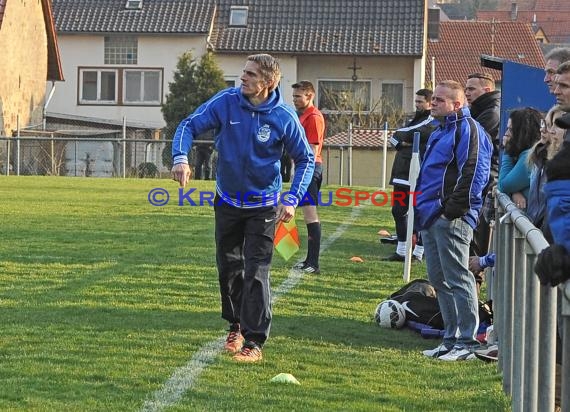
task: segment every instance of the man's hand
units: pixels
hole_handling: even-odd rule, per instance
[[[525,209],[527,205],[526,203],[526,199],[522,193],[520,192],[516,192],[511,195],[512,200],[519,209]]]
[[[469,257],[469,263],[468,267],[470,271],[474,274],[477,274],[484,270],[483,269],[480,265],[479,258],[478,256],[473,256]]]
[[[184,163],[180,163],[173,166],[171,172],[173,180],[178,181],[181,187],[185,187],[191,177],[191,170],[188,164]]]
[[[277,212],[276,219],[277,221],[282,220],[286,223],[290,221],[294,218],[295,214],[295,207],[290,205],[285,205],[281,203],[280,203],[277,208]]]

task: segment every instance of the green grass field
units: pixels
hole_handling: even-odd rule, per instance
[[[276,254],[272,271],[272,286],[277,295],[271,336],[264,349],[264,360],[258,364],[235,364],[228,355],[212,350],[213,356],[202,361],[198,357],[225,335],[226,324],[220,315],[213,237],[213,210],[209,207],[177,206],[177,184],[169,180],[133,180],[50,177],[0,177],[0,256],[0,411],[137,411],[141,410],[206,411],[262,410],[269,411],[510,411],[510,400],[504,395],[496,365],[479,362],[445,363],[423,357],[420,351],[437,345],[440,341],[424,339],[411,330],[382,330],[372,321],[375,305],[402,286],[402,264],[380,262],[380,256],[392,253],[392,247],[378,244],[378,229],[394,227],[389,207],[320,207],[324,243],[328,245],[321,258],[322,275],[306,275],[290,289],[283,288],[290,266],[305,255],[304,247],[289,263]],[[160,207],[150,205],[146,195],[155,187],[165,187],[172,197],[168,205]],[[281,372],[292,373],[302,385],[272,384],[269,379]],[[413,266],[412,278],[425,277],[425,265]],[[200,190],[213,190],[213,182],[190,182]],[[306,234],[300,212],[296,218],[303,238]],[[351,256],[362,256],[363,263],[350,262]]]

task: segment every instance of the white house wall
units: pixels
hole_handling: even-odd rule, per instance
[[[164,36],[160,37],[138,36],[138,65],[104,65],[104,37],[99,35],[71,35],[59,34],[58,39],[64,74],[66,81],[57,83],[54,95],[46,111],[53,113],[119,121],[126,117],[127,121],[145,125],[152,128],[162,128],[165,124],[159,106],[86,105],[78,105],[78,67],[128,67],[163,68],[163,82],[162,86],[163,98],[168,94],[168,84],[172,81],[177,62],[181,54],[187,51],[192,52],[194,58],[199,59],[206,50],[205,38],[196,36]]]
[[[299,79],[297,75],[297,58],[289,56],[283,56],[275,54],[274,56],[278,59],[282,73],[282,77],[280,85],[283,92],[284,99],[288,104],[292,105],[292,98],[291,85],[293,84]],[[215,60],[224,73],[224,75],[227,80],[235,80],[237,86],[240,84],[240,80],[239,80],[246,62],[248,55],[244,54],[229,55],[215,54]]]
[[[159,106],[85,105],[78,105],[78,67],[118,67],[104,64],[104,38],[99,35],[75,35],[59,34],[59,44],[64,74],[66,81],[57,83],[55,93],[46,111],[51,113],[110,120],[121,123],[124,116],[129,123],[135,123],[158,129],[165,125]],[[382,82],[402,82],[404,86],[404,111],[413,111],[414,90],[424,87],[421,75],[421,59],[398,57],[357,57],[356,65],[362,68],[356,72],[359,79],[371,81],[372,102],[378,100],[381,96]],[[205,37],[195,36],[138,36],[138,65],[122,65],[122,67],[136,67],[163,68],[163,99],[168,93],[168,85],[172,80],[179,56],[186,51],[191,51],[195,59],[199,59],[206,50]],[[279,59],[283,74],[281,85],[285,101],[292,106],[291,85],[300,80],[310,80],[316,84],[321,79],[349,80],[353,73],[349,68],[354,63],[353,56],[293,56],[275,54]],[[248,54],[224,54],[214,53],[216,62],[224,73],[226,79],[233,80],[238,84]]]
[[[414,94],[416,90],[425,87],[419,83],[419,79],[416,75],[416,62],[421,59],[398,57],[356,57],[356,66],[361,68],[355,72],[359,80],[367,80],[371,81],[372,102],[381,99],[381,92],[382,82],[402,82],[404,86],[404,98],[403,103],[405,111],[413,111]],[[346,80],[351,79],[353,72],[351,68],[354,63],[354,56],[299,56],[297,66],[297,74],[298,80],[308,80],[314,82],[317,88],[317,81],[323,79]]]
[[[404,86],[404,111],[414,111],[414,95],[416,90],[424,87],[423,79],[420,74],[422,60],[418,58],[378,57],[357,57],[356,66],[362,68],[356,72],[360,80],[369,80],[373,83],[371,89],[373,101],[380,99],[382,82],[402,82]],[[354,64],[353,56],[286,56],[276,54],[283,74],[281,84],[285,101],[292,106],[292,94],[291,85],[300,80],[309,80],[317,86],[318,80],[323,79],[348,80],[352,77],[353,71],[348,68]],[[248,55],[233,55],[215,54],[215,60],[223,71],[227,80],[235,80],[237,85]]]

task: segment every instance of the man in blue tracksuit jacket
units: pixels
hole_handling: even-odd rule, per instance
[[[216,257],[218,269],[223,318],[230,323],[225,349],[233,354],[236,361],[255,362],[262,359],[261,350],[269,335],[271,319],[269,272],[273,251],[273,243],[276,222],[280,220],[287,222],[294,218],[295,208],[304,195],[311,180],[314,168],[314,156],[297,115],[283,100],[278,88],[281,72],[277,61],[267,53],[248,56],[241,78],[241,86],[224,90],[215,95],[179,124],[174,137],[172,151],[174,165],[172,171],[174,180],[185,186],[190,177],[188,156],[194,136],[210,129],[218,129],[214,144],[218,154],[216,183],[215,220]],[[282,187],[280,161],[284,148],[295,162],[295,172],[290,191],[280,195]]]
[[[471,117],[469,110],[465,105],[465,97],[462,85],[457,82],[448,80],[438,84],[433,94],[431,114],[440,123],[429,138],[416,187],[417,195],[415,209],[416,223],[423,239],[429,280],[436,290],[445,329],[443,342],[434,349],[424,351],[423,355],[446,361],[475,359],[473,351],[478,345],[476,334],[478,326],[478,302],[474,277],[468,270],[469,247],[482,205],[482,193],[489,179],[493,146],[483,127]]]

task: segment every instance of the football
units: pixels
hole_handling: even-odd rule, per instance
[[[398,302],[394,300],[385,300],[378,305],[376,309],[374,318],[377,323],[380,327],[387,328],[400,328],[404,325],[405,321],[405,311],[402,305]]]

